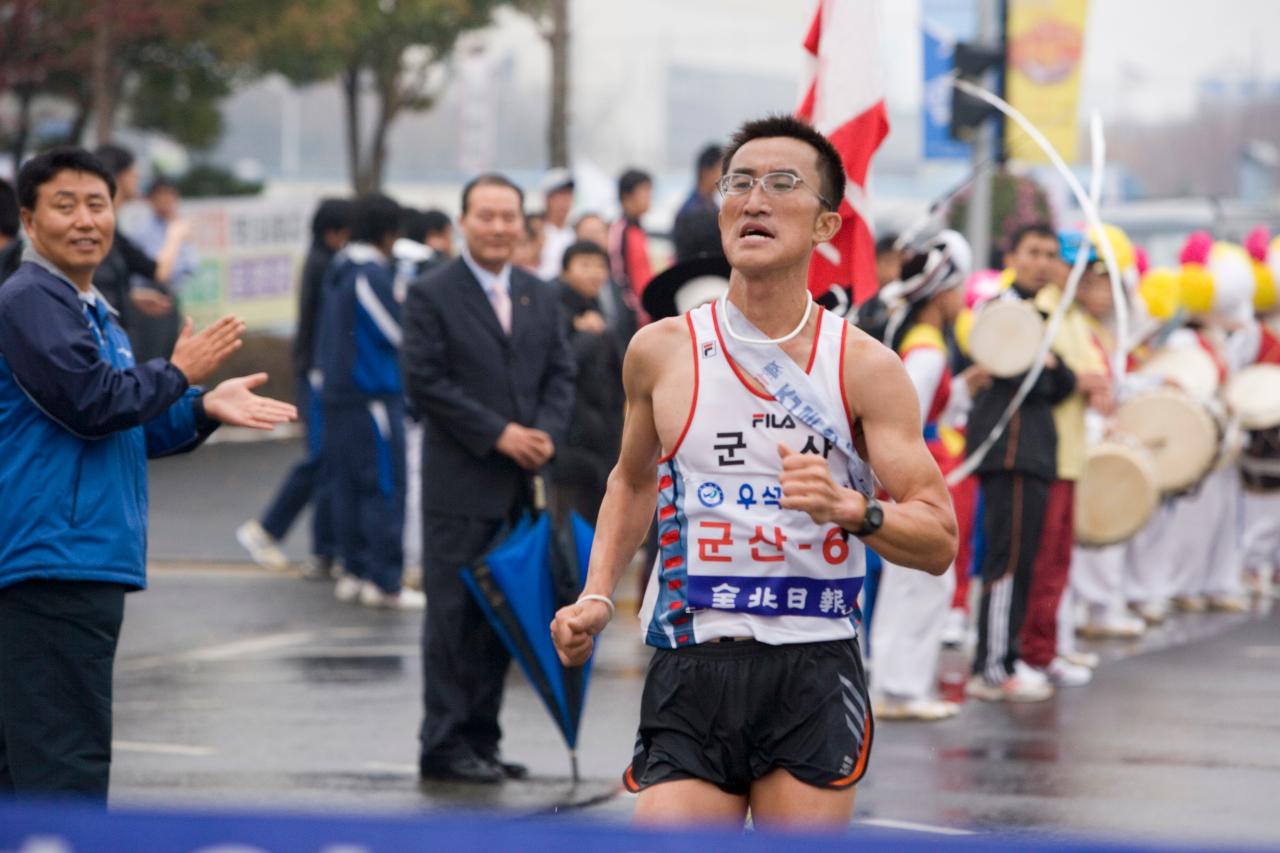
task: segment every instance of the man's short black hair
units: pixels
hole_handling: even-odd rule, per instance
[[[741,126],[731,139],[724,153],[721,170],[722,174],[727,174],[732,159],[743,145],[755,139],[785,137],[797,139],[812,146],[818,154],[818,166],[821,184],[820,193],[833,210],[838,210],[844,198],[846,175],[839,153],[828,139],[806,122],[789,115],[774,115],[748,122]]]
[[[437,209],[430,209],[421,213],[420,225],[423,235],[428,237],[444,233],[452,228],[452,220],[444,211]]]
[[[713,143],[706,146],[699,152],[696,162],[696,167],[699,175],[703,172],[720,166],[723,156],[723,150],[721,146]]]
[[[892,232],[883,235],[876,240],[875,247],[875,254],[877,258],[898,251],[897,245],[898,234]]]
[[[129,148],[110,143],[98,146],[93,153],[112,174],[118,176],[135,164],[136,158],[134,154]]]
[[[10,238],[17,237],[20,227],[20,218],[19,207],[16,194],[11,184],[0,178],[0,235]]]
[[[177,183],[172,179],[163,175],[157,175],[148,186],[146,193],[147,196],[151,196],[158,191],[165,190],[179,191]]]
[[[23,209],[35,210],[39,187],[48,182],[61,172],[70,170],[89,174],[98,177],[106,183],[109,197],[115,198],[116,184],[114,175],[98,158],[85,149],[72,146],[60,146],[34,156],[23,165],[17,177],[17,193],[19,204]]]
[[[1032,235],[1048,238],[1057,242],[1057,234],[1049,223],[1042,221],[1036,221],[1018,227],[1012,234],[1008,243],[1007,252],[1013,253],[1018,250],[1023,240]]]
[[[397,236],[400,232],[400,207],[397,202],[385,195],[376,193],[362,196],[356,199],[353,214],[352,240],[379,246],[390,236]]]
[[[652,184],[652,177],[647,173],[639,169],[629,168],[622,173],[618,180],[618,197],[620,201],[625,199],[642,186]]]
[[[573,259],[577,257],[588,256],[595,256],[601,258],[608,266],[608,255],[604,248],[591,241],[581,240],[573,243],[565,250],[562,259],[562,271],[567,271]]]
[[[326,234],[336,231],[351,231],[353,224],[355,202],[345,198],[326,198],[320,202],[311,220],[311,231],[314,242],[320,243]]]
[[[409,206],[401,206],[400,231],[402,236],[421,243],[425,238],[425,234],[421,227],[422,211]]]
[[[524,207],[524,194],[522,189],[510,179],[501,173],[493,172],[479,174],[467,182],[462,191],[461,202],[461,214],[465,215],[468,210],[469,195],[474,188],[481,186],[496,186],[509,188],[515,191],[518,197],[519,206],[522,212]]]

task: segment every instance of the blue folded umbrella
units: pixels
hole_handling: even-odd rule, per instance
[[[483,612],[544,703],[569,747],[575,782],[578,777],[576,754],[577,738],[589,675],[590,661],[582,667],[566,668],[559,661],[548,628],[558,608],[576,600],[583,586],[594,532],[590,524],[573,512],[566,530],[554,530],[549,514],[544,512],[535,519],[523,518],[473,566],[462,569],[463,578]]]

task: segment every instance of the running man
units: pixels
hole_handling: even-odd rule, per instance
[[[916,393],[896,354],[812,302],[806,284],[811,252],[838,231],[845,178],[839,155],[826,138],[793,117],[773,117],[744,124],[726,151],[720,188],[724,201],[719,217],[723,245],[733,270],[727,299],[647,326],[633,339],[623,368],[628,404],[619,462],[609,478],[583,598],[558,612],[550,628],[564,663],[580,666],[613,613],[610,595],[657,513],[661,546],[642,616],[647,644],[657,647],[646,678],[636,753],[624,779],[639,795],[635,820],[647,824],[742,823],[749,807],[758,826],[844,827],[852,815],[856,784],[865,772],[873,731],[857,638],[855,601],[865,571],[862,541],[896,564],[941,575],[956,555],[955,522],[945,484],[923,441]],[[785,390],[804,391],[808,407],[835,412],[822,435],[801,418]],[[869,463],[892,502],[882,507],[870,492]]]

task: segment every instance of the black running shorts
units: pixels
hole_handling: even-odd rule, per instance
[[[673,650],[657,649],[650,663],[644,687],[635,754],[623,780],[632,793],[651,785],[684,778],[711,782],[729,794],[746,795],[753,781],[780,767],[804,783],[825,788],[845,788],[858,783],[866,771],[873,735],[873,724],[858,643],[854,640],[772,646],[752,640],[706,643]]]

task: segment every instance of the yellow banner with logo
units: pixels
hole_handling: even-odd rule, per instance
[[[1078,129],[1077,112],[1088,0],[1008,0],[1006,36],[1008,55],[1006,78],[1006,99],[1040,129],[1067,162],[1076,161],[1078,152]],[[1022,133],[1010,123],[1006,131],[1006,150],[1019,152],[1018,159],[1048,163],[1042,151],[1016,138]]]

